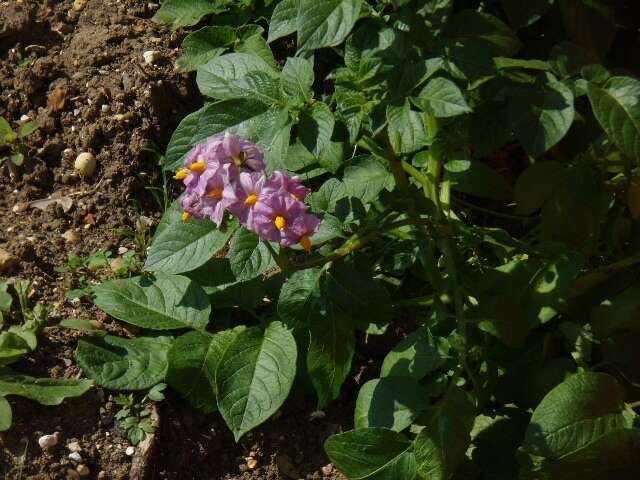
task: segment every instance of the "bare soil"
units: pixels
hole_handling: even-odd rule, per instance
[[[162,200],[153,196],[149,188],[164,186],[156,155],[148,149],[162,152],[179,120],[202,104],[192,76],[178,73],[173,68],[185,32],[173,32],[150,21],[157,6],[139,0],[90,0],[77,11],[72,0],[0,0],[0,114],[15,127],[28,119],[37,119],[42,127],[25,141],[26,160],[13,177],[6,167],[0,167],[0,247],[20,258],[17,268],[2,275],[33,281],[32,301],[46,302],[52,309],[48,327],[42,332],[38,350],[14,367],[30,375],[80,379],[82,372],[72,359],[79,333],[56,326],[64,318],[84,318],[100,322],[106,330],[123,336],[136,333],[119,326],[85,300],[67,300],[64,292],[80,286],[78,277],[55,269],[66,264],[69,253],[87,256],[103,248],[115,256],[140,247],[130,235],[141,222],[152,230],[162,216]],[[69,458],[68,443],[78,441],[83,464],[90,469],[86,478],[115,479],[140,478],[169,479],[344,479],[330,464],[321,445],[329,435],[351,427],[352,401],[336,402],[325,415],[315,412],[315,399],[299,388],[277,416],[236,444],[219,416],[199,414],[169,391],[167,400],[158,405],[160,424],[148,456],[126,455],[129,444],[115,417],[117,408],[110,393],[97,387],[83,397],[67,401],[58,407],[46,407],[15,397],[9,398],[15,415],[12,429],[0,435],[0,475],[7,479],[77,479],[77,463]],[[74,169],[74,161],[80,152],[90,152],[97,158],[97,171],[84,179]],[[344,398],[354,399],[359,384],[373,375],[371,366],[364,365],[346,385]],[[44,452],[36,442],[41,435],[60,432],[58,446]],[[151,64],[144,62],[143,51],[154,50],[157,58]],[[132,474],[132,459],[144,462],[144,468],[135,468]],[[47,206],[37,201],[54,199]]]

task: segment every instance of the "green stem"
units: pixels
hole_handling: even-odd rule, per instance
[[[280,252],[276,252],[272,245],[267,241],[263,241],[279,268],[283,271],[287,271],[291,270],[293,266],[288,257],[284,249],[281,249]]]
[[[535,220],[535,217],[529,216],[508,214],[487,209],[470,203],[456,197],[453,201],[458,204],[466,208],[472,209],[483,213],[497,217],[516,221],[525,222]]]
[[[432,293],[424,296],[407,299],[400,300],[394,303],[393,307],[429,307],[433,305],[438,301],[444,304],[448,304],[453,301],[452,297],[448,293],[438,294]]]
[[[381,227],[363,236],[358,232],[345,241],[343,245],[334,251],[331,255],[299,264],[291,264],[291,269],[296,270],[300,270],[324,265],[327,263],[341,259],[358,250],[366,246],[367,244],[388,232],[405,226],[416,225],[432,225],[432,221],[427,219],[405,219]]]

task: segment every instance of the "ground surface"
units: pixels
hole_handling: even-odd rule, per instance
[[[163,186],[156,156],[146,150],[154,143],[161,152],[178,121],[201,104],[192,78],[175,72],[173,66],[184,33],[174,33],[151,22],[155,6],[136,0],[90,0],[76,12],[73,0],[0,0],[0,114],[14,125],[22,119],[37,119],[43,127],[27,140],[26,164],[14,179],[5,168],[0,170],[0,247],[18,257],[20,263],[8,276],[29,279],[34,285],[32,301],[46,302],[53,307],[48,327],[43,332],[37,352],[15,366],[17,370],[36,376],[79,378],[83,374],[73,361],[73,351],[79,334],[56,326],[61,319],[76,317],[98,321],[103,328],[124,336],[129,333],[84,301],[68,301],[63,294],[71,288],[83,286],[76,275],[55,270],[66,263],[69,253],[88,255],[102,248],[115,257],[144,246],[144,227],[152,230],[162,214],[162,199],[156,200],[147,187]],[[172,393],[159,407],[160,426],[149,454],[128,456],[126,450],[129,445],[114,416],[117,409],[109,392],[95,389],[82,398],[68,401],[59,407],[46,407],[11,397],[15,423],[10,431],[0,435],[0,475],[7,479],[44,479],[77,478],[76,463],[68,458],[68,443],[78,441],[83,462],[90,469],[86,478],[122,479],[139,478],[145,469],[153,479],[225,479],[344,478],[329,466],[321,444],[328,435],[350,427],[353,405],[336,403],[324,418],[317,418],[314,399],[298,391],[277,416],[236,445],[218,415],[205,416],[191,410]],[[73,169],[74,160],[80,152],[94,153],[98,165],[95,174],[83,180]],[[60,432],[60,443],[46,453],[36,443],[40,435]],[[345,398],[354,398],[357,386],[371,371],[364,365],[346,387]],[[150,50],[159,52],[153,64],[144,63],[143,52]],[[248,469],[247,458],[258,460],[256,468]],[[139,232],[137,244],[131,236],[137,224]],[[111,274],[108,268],[95,276]]]

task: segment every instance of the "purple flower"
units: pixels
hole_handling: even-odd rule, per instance
[[[303,201],[311,190],[304,186],[298,176],[292,177],[286,173],[281,171],[274,171],[272,175],[266,183],[264,190],[264,195],[270,195],[271,193],[281,191],[289,193],[295,200]]]
[[[201,174],[198,184],[193,190],[200,198],[199,208],[203,216],[211,219],[216,225],[220,226],[224,218],[224,213],[227,207],[231,204],[232,200],[224,195],[225,188],[230,184],[229,175],[229,165],[217,165],[219,166],[209,168]]]
[[[311,238],[319,229],[321,221],[318,217],[307,213],[305,213],[296,217],[293,221],[290,228],[283,232],[283,238],[280,243],[285,246],[293,245],[299,243],[310,254],[312,245]]]
[[[250,173],[246,172],[242,172],[234,185],[229,185],[225,190],[225,195],[230,201],[229,211],[239,219],[241,224],[250,229],[253,229],[254,222],[253,221],[255,207],[261,197],[261,193],[266,180],[264,173],[254,172]]]
[[[284,246],[291,246],[290,240],[294,234],[290,231],[294,222],[297,217],[306,213],[306,205],[300,201],[294,199],[291,195],[286,192],[275,192],[270,195],[262,199],[254,208],[254,230],[257,232],[261,239],[280,243]]]
[[[186,187],[194,187],[198,182],[201,174],[210,167],[217,167],[220,163],[219,159],[223,154],[223,135],[216,135],[197,145],[187,154],[183,162],[183,168],[177,171],[174,178],[183,181]]]
[[[230,134],[224,134],[222,141],[222,145],[220,163],[231,163],[235,168],[230,171],[235,179],[236,172],[248,171],[249,172],[263,172],[265,169],[264,157],[262,153],[256,145],[240,137]]]

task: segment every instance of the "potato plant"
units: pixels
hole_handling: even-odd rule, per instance
[[[75,357],[88,376],[104,388],[128,391],[145,390],[163,382],[198,409],[221,414],[237,440],[277,412],[295,387],[316,395],[319,409],[330,409],[356,365],[369,358],[372,338],[387,340],[387,350],[376,361],[378,376],[362,384],[355,403],[353,429],[330,437],[324,446],[330,459],[348,478],[372,480],[478,478],[510,479],[635,478],[640,474],[638,419],[639,342],[640,84],[610,52],[616,36],[616,5],[603,0],[490,1],[452,0],[298,0],[264,1],[165,0],[155,18],[176,28],[204,24],[185,38],[178,69],[194,72],[206,104],[181,122],[169,142],[162,168],[173,173],[185,191],[166,212],[153,238],[142,276],[107,281],[91,289],[95,304],[114,318],[143,329],[135,339],[104,336],[80,340]]]

